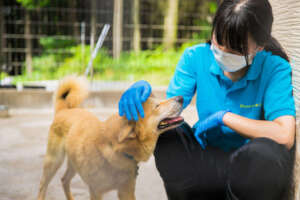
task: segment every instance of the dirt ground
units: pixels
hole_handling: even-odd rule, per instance
[[[37,198],[37,193],[42,170],[43,158],[45,154],[49,127],[53,118],[53,113],[49,110],[16,110],[11,112],[11,118],[0,118],[0,200],[32,200]],[[156,169],[153,157],[148,162],[140,164],[139,174],[136,187],[136,199],[139,200],[167,200],[166,195],[164,190],[163,183]],[[65,163],[58,171],[49,186],[46,197],[47,200],[52,200],[65,199],[60,180],[65,170]],[[71,189],[75,200],[88,200],[89,196],[87,188],[78,175],[71,182]],[[195,112],[195,108],[191,107],[184,111],[183,115],[189,124],[193,124],[197,118]],[[110,114],[118,111],[111,109],[99,109],[91,111],[102,120],[106,119]],[[104,200],[117,200],[116,192],[112,191],[104,195]]]

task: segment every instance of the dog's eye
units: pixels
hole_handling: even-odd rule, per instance
[[[156,110],[160,105],[161,104],[157,104],[155,107]]]

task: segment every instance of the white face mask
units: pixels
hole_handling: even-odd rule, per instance
[[[243,68],[247,66],[247,64],[246,60],[244,56],[241,56],[230,53],[225,52],[221,50],[217,47],[215,45],[211,44],[211,49],[217,62],[221,69],[227,72],[234,72],[238,71]],[[248,64],[251,65],[254,57],[251,53],[248,57],[249,59],[249,60]]]

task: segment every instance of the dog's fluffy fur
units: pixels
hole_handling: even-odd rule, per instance
[[[148,160],[154,150],[158,136],[163,132],[179,125],[183,119],[178,116],[182,109],[182,98],[176,97],[163,101],[159,101],[152,96],[143,104],[145,114],[145,118],[139,119],[139,122],[129,121],[124,117],[120,117],[117,113],[113,115],[104,122],[99,121],[97,117],[86,110],[78,107],[87,96],[88,93],[86,81],[76,77],[66,77],[60,84],[55,95],[55,115],[54,120],[50,127],[47,150],[44,162],[43,174],[41,179],[38,200],[44,200],[48,184],[64,160],[65,155],[67,155],[67,169],[62,179],[63,189],[68,200],[73,200],[70,190],[70,182],[77,172],[82,179],[88,186],[90,194],[92,200],[101,200],[102,194],[110,190],[116,189],[120,200],[134,200],[135,185],[138,167],[138,162]]]

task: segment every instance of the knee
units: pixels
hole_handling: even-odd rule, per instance
[[[230,158],[228,176],[228,182],[232,190],[238,191],[237,193],[244,191],[251,190],[257,192],[261,190],[267,190],[271,191],[275,189],[280,191],[282,189],[291,182],[293,165],[292,159],[292,155],[285,146],[281,145],[270,139],[266,138],[257,138],[246,144],[231,154]]]
[[[266,166],[272,166],[277,165],[275,166],[281,167],[286,164],[290,163],[292,157],[290,151],[283,145],[279,144],[273,140],[266,138],[257,138],[252,140],[231,154],[230,159],[230,164],[241,164],[245,163],[247,165],[244,167],[250,167],[253,163],[256,167],[258,163],[262,163]]]
[[[285,158],[289,157],[289,152],[287,148],[283,145],[279,144],[276,142],[270,139],[266,138],[258,138],[251,140],[251,141],[240,148],[233,152],[230,158],[230,162],[236,162],[240,159],[242,159],[251,158],[256,160],[260,159],[262,161],[266,161],[265,159],[272,162]]]

